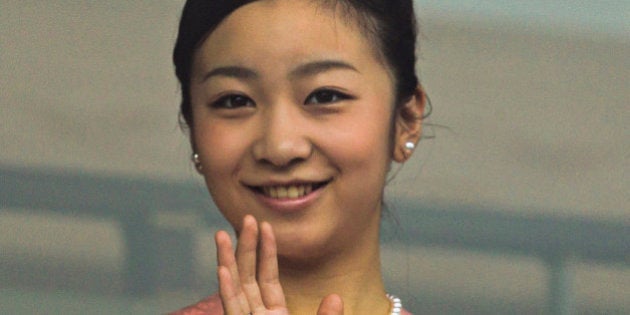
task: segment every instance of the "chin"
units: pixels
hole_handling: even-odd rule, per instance
[[[279,262],[283,265],[295,265],[303,267],[308,267],[309,265],[318,264],[322,261],[328,261],[335,253],[339,249],[334,247],[329,238],[322,235],[318,236],[314,234],[308,234],[278,233],[276,237],[278,249],[278,256]]]
[[[323,254],[320,252],[307,252],[303,250],[299,252],[278,253],[278,262],[280,269],[288,270],[303,271],[316,269],[320,268],[326,264],[326,263],[331,261],[330,255]]]

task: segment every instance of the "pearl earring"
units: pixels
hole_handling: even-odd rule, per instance
[[[410,141],[409,141],[405,143],[405,148],[410,151],[414,150],[415,148],[415,143],[414,143]]]
[[[198,172],[200,172],[203,170],[203,166],[202,166],[200,161],[199,154],[197,153],[193,153],[191,159],[194,165]]]

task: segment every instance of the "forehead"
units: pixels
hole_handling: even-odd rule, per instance
[[[195,64],[200,65],[212,63],[276,62],[280,59],[284,62],[298,62],[315,58],[353,58],[358,62],[364,63],[373,62],[380,64],[374,46],[360,29],[353,16],[349,15],[347,10],[339,10],[329,4],[323,4],[319,1],[300,0],[261,0],[242,6],[227,17],[218,26],[202,43],[195,56]]]

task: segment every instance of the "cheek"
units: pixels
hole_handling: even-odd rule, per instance
[[[321,139],[321,150],[331,163],[339,170],[343,185],[339,186],[339,200],[344,200],[354,203],[359,200],[349,201],[348,198],[357,198],[363,203],[373,204],[375,201],[368,197],[380,198],[391,159],[390,146],[391,112],[389,106],[379,102],[372,106],[357,106],[357,110],[349,113],[335,123],[334,129],[329,127],[327,132]]]
[[[242,203],[242,198],[238,198],[238,181],[234,180],[242,165],[243,158],[247,150],[242,134],[238,132],[231,132],[229,128],[219,122],[212,123],[204,122],[200,129],[196,124],[194,135],[194,139],[197,151],[202,158],[204,178],[208,190],[214,202],[223,215],[235,228],[240,222],[244,213],[241,209],[247,209],[246,205]]]
[[[380,165],[387,165],[390,157],[389,147],[390,127],[390,112],[387,106],[373,106],[377,109],[369,110],[359,110],[361,113],[355,113],[345,120],[344,126],[340,132],[332,139],[337,139],[339,147],[339,151],[343,152],[344,159],[357,167],[363,167],[367,166],[376,167]]]
[[[239,164],[246,151],[245,145],[247,142],[243,137],[243,132],[233,132],[231,128],[220,122],[209,122],[196,123],[195,125],[193,138],[197,152],[201,155],[204,166],[208,171],[206,176],[212,176],[220,174],[223,176],[237,171]]]
[[[344,210],[337,213],[341,220],[350,220],[357,223],[343,233],[363,233],[355,229],[361,229],[379,220],[380,216],[375,216],[380,210],[384,187],[390,162],[389,142],[390,114],[388,110],[382,110],[354,115],[345,121],[344,127],[329,136],[328,147],[321,150],[326,153],[328,159],[339,171],[339,179],[332,190],[336,207]],[[353,238],[352,234],[346,237]]]

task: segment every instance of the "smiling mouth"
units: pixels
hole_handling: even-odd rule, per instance
[[[324,182],[314,183],[305,183],[285,185],[263,186],[250,186],[255,192],[263,195],[269,198],[278,199],[297,199],[305,196],[323,187],[329,183],[329,180]]]

